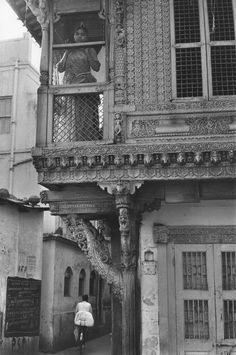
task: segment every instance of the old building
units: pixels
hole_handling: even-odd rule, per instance
[[[0,258],[1,267],[0,276],[0,349],[1,355],[7,355],[11,352],[18,354],[22,354],[23,350],[33,354],[38,352],[40,307],[36,302],[36,298],[40,299],[40,292],[42,272],[42,248],[43,226],[43,214],[44,208],[37,206],[33,206],[32,203],[26,203],[21,200],[11,197],[6,190],[1,189],[0,198]],[[34,281],[37,285],[37,291],[34,298],[29,299],[29,288],[33,287]],[[25,282],[24,300],[18,298],[23,287],[23,282]],[[23,314],[26,308],[28,312],[25,316]]]
[[[73,320],[75,304],[81,297],[83,293],[88,293],[92,304],[95,318],[95,327],[90,336],[102,335],[110,330],[110,295],[109,288],[92,267],[76,243],[70,241],[65,244],[60,219],[51,216],[45,206],[34,207],[39,201],[39,194],[42,187],[37,184],[37,174],[32,163],[31,149],[35,145],[36,131],[37,90],[39,83],[39,74],[34,65],[33,56],[40,52],[35,49],[36,44],[27,32],[24,37],[0,42],[0,167],[0,180],[1,230],[0,234],[1,264],[2,268],[0,272],[1,285],[0,320],[0,353],[8,354],[11,348],[15,353],[29,350],[32,355],[38,352],[38,343],[44,351],[53,351],[74,345],[73,326]],[[19,323],[15,328],[13,335],[6,333],[6,302],[11,301],[6,299],[7,282],[8,277],[15,278],[20,277],[22,283],[32,278],[42,281],[40,336],[38,331],[33,334],[31,330],[19,331]],[[67,268],[71,270],[71,290],[65,292],[64,288],[67,283]],[[34,273],[28,271],[30,267],[34,267]],[[54,270],[49,276],[47,270]]]
[[[235,130],[236,126],[235,105],[236,84],[235,17],[236,5],[234,0],[77,0],[61,1],[8,0],[21,19],[26,19],[26,26],[42,47],[40,86],[38,92],[38,122],[36,146],[32,153],[39,183],[50,190],[42,194],[42,201],[50,204],[51,214],[62,216],[67,226],[67,238],[77,242],[100,275],[106,279],[112,288],[113,344],[112,355],[167,354],[204,355],[235,354],[236,325],[235,320],[236,299],[235,268],[236,261],[235,196]]]

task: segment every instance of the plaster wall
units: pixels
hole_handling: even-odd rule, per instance
[[[167,276],[164,278],[158,274],[158,254],[166,252],[161,246],[157,247],[153,240],[153,224],[156,223],[168,226],[181,225],[203,225],[207,226],[222,225],[236,225],[236,202],[232,200],[221,200],[219,201],[201,201],[200,203],[178,204],[170,204],[162,203],[160,210],[150,213],[144,213],[140,233],[140,266],[141,288],[141,302],[142,324],[142,355],[155,355],[160,354],[160,340],[159,317],[161,311],[158,306],[158,295],[160,292],[160,288],[166,281]],[[154,258],[156,265],[155,273],[145,272],[144,251],[151,250],[154,254]],[[169,340],[165,339],[165,342]]]
[[[2,314],[2,324],[0,324],[0,351],[1,355],[8,355],[9,353],[22,354],[28,351],[28,353],[33,354],[37,353],[38,347],[38,337],[25,337],[26,342],[24,343],[22,337],[16,338],[16,342],[14,342],[13,338],[5,338],[3,332],[5,317],[6,297],[7,277],[10,276],[29,277],[41,280],[42,231],[43,213],[35,210],[30,210],[27,212],[23,212],[19,210],[17,205],[6,203],[0,205],[0,263],[1,267],[0,272],[0,314]]]
[[[12,145],[12,129],[13,125],[11,124],[9,133],[0,134],[0,147],[1,167],[5,167],[0,171],[0,187],[9,189],[10,150],[13,146],[13,190],[10,192],[19,198],[28,197],[31,195],[38,195],[41,189],[37,183],[37,175],[32,163],[31,156],[31,148],[35,145],[36,135],[36,119],[37,91],[39,84],[39,74],[33,66],[31,61],[33,40],[27,35],[20,39],[7,41],[0,41],[0,79],[1,83],[0,92],[0,97],[8,96],[12,98],[12,105],[11,114],[13,114],[13,101],[15,100],[16,104],[15,131],[15,138]],[[18,67],[18,83],[16,89],[16,95],[14,98],[14,78],[15,64],[17,59],[19,60]],[[27,181],[27,183],[22,184],[22,181]]]
[[[63,348],[74,346],[73,324],[75,304],[80,300],[81,300],[78,295],[79,275],[82,268],[86,271],[85,292],[89,294],[89,282],[91,267],[85,255],[81,252],[75,246],[58,241],[45,238],[43,248],[43,276],[42,295],[41,318],[41,326],[40,349],[46,351],[56,351]],[[71,268],[73,273],[71,281],[70,296],[64,296],[64,277],[67,267]]]

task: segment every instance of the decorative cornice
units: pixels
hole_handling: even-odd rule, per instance
[[[170,243],[181,244],[212,244],[216,243],[223,244],[236,244],[236,226],[219,225],[217,226],[182,226],[166,226],[154,224],[153,230],[154,240],[155,243],[164,244]]]
[[[214,178],[234,178],[236,173],[236,142],[229,142],[219,143],[215,142],[205,143],[181,143],[161,145],[137,145],[125,144],[121,145],[78,147],[64,149],[54,148],[47,148],[37,151],[37,148],[33,153],[33,162],[39,174],[39,182],[45,184],[49,184],[83,182],[98,182],[103,189],[107,188],[112,194],[118,181],[135,181],[136,184],[142,181],[153,180]]]

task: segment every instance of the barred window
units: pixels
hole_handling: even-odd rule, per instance
[[[210,98],[214,96],[236,95],[236,60],[235,21],[236,3],[232,0],[172,0],[173,16],[173,59],[172,63],[173,69],[173,98]]]
[[[208,300],[201,300],[197,299],[195,300],[184,300],[184,317],[185,335],[185,339],[209,339],[209,321]]]

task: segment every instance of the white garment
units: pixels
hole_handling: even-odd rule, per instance
[[[84,311],[92,313],[92,307],[90,303],[85,301],[81,301],[83,302],[80,302],[77,304],[75,312]]]

